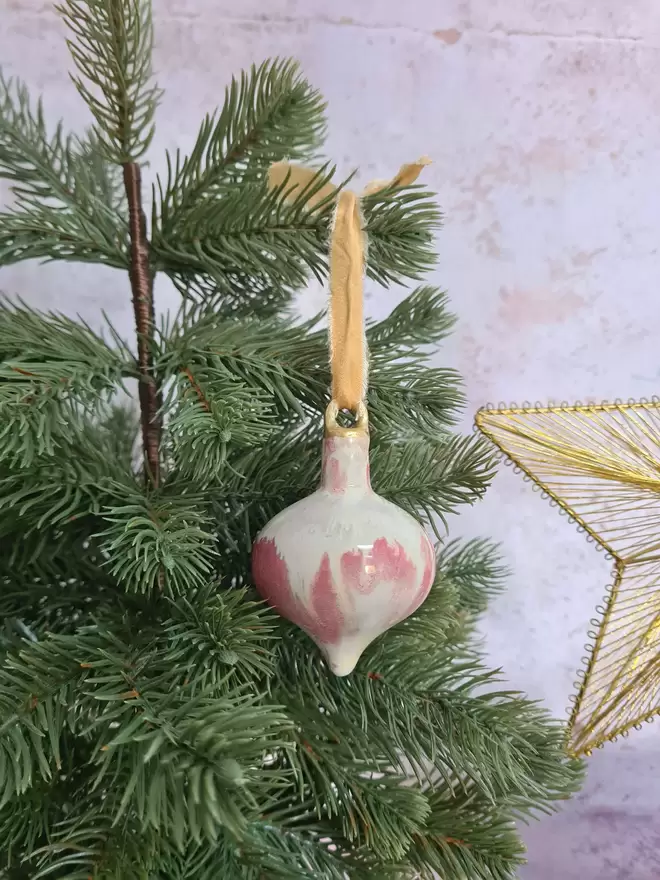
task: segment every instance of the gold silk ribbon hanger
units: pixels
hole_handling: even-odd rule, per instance
[[[363,284],[365,268],[366,240],[362,221],[361,198],[390,187],[403,187],[413,184],[430,159],[422,157],[417,162],[403,165],[395,177],[388,181],[374,181],[367,185],[361,196],[349,190],[341,190],[328,182],[309,197],[308,208],[312,210],[332,196],[337,195],[335,215],[330,238],[329,283],[330,288],[329,321],[330,361],[332,381],[332,410],[349,410],[357,415],[365,411],[364,402],[366,394],[368,373],[363,300]],[[272,190],[286,185],[286,199],[294,201],[306,187],[311,186],[318,173],[310,169],[280,161],[269,168],[268,184]]]

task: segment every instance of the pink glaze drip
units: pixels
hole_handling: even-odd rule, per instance
[[[332,577],[329,557],[327,553],[322,558],[321,564],[312,584],[311,593],[312,606],[314,617],[317,622],[317,636],[324,644],[333,644],[338,642],[341,636],[344,619],[339,604],[339,600]]]
[[[397,541],[390,545],[385,538],[380,538],[375,541],[370,549],[345,552],[341,557],[340,568],[345,589],[363,594],[369,594],[382,583],[394,584],[394,594],[408,593],[415,588],[417,581],[416,568],[406,554],[403,547]]]
[[[340,562],[340,567],[343,584],[347,592],[353,591],[363,594],[368,594],[372,592],[378,583],[377,573],[374,566],[368,565],[361,550],[349,551],[342,554]]]
[[[252,556],[252,572],[255,585],[262,598],[280,614],[295,623],[302,628],[307,629],[310,622],[307,611],[294,595],[290,583],[288,568],[286,563],[279,554],[274,539],[261,539],[254,544]]]
[[[342,494],[352,489],[365,491],[370,489],[370,478],[368,437],[330,437],[325,439],[323,450],[323,463],[321,484],[324,489],[333,493]]]
[[[347,484],[346,476],[341,467],[339,460],[333,457],[328,460],[325,471],[325,479],[324,483],[325,487],[333,493],[341,494],[346,491]]]
[[[314,580],[311,593],[312,607],[311,612],[300,599],[295,596],[291,587],[287,563],[280,557],[274,539],[260,539],[254,544],[252,556],[252,572],[255,585],[262,598],[282,616],[298,626],[319,642],[326,644],[336,643],[340,639],[343,621],[331,576],[328,554],[323,559],[320,568]]]
[[[396,542],[390,545],[385,538],[380,538],[373,543],[372,556],[373,563],[380,574],[380,580],[394,581],[397,585],[397,591],[407,592],[415,587],[416,581],[416,571],[414,563],[409,559],[400,543]]]
[[[413,594],[410,598],[410,589],[405,593],[400,589],[395,588],[394,595],[395,599],[393,605],[392,614],[389,620],[389,626],[395,625],[413,614],[425,600],[429,592],[435,576],[435,557],[433,547],[426,535],[422,534],[420,540],[420,549],[424,565],[421,580],[412,584]],[[406,594],[408,599],[406,603]]]

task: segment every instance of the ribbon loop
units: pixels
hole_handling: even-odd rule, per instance
[[[364,242],[358,196],[350,191],[342,191],[338,199],[330,246],[330,356],[332,380],[332,397],[339,408],[356,412],[366,393],[367,357],[363,310]]]
[[[350,190],[338,190],[329,182],[310,195],[307,206],[311,211],[334,193],[338,193],[336,210],[330,238],[330,316],[329,321],[330,361],[332,380],[332,398],[338,409],[345,409],[357,414],[362,410],[367,387],[367,350],[363,309],[363,283],[365,267],[366,240],[363,228],[359,196]],[[268,185],[272,190],[288,184],[287,199],[294,200],[314,181],[316,171],[279,161],[269,168]],[[403,165],[395,177],[388,181],[372,181],[363,192],[364,197],[387,188],[408,186],[415,182],[423,168],[430,163],[430,159],[422,157],[417,162]]]

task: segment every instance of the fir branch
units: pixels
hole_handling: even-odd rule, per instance
[[[73,724],[73,687],[80,678],[82,672],[71,643],[65,638],[52,636],[42,643],[32,642],[17,655],[6,656],[0,668],[0,793],[0,808],[9,803],[13,796],[25,793],[38,776],[49,781],[61,766],[60,743],[65,727]]]
[[[441,341],[454,324],[454,317],[447,310],[446,295],[433,287],[419,287],[414,290],[383,320],[368,327],[367,335],[370,357],[370,386],[368,398],[373,434],[384,441],[407,435],[435,440],[444,435],[447,428],[453,424],[464,403],[460,377],[452,369],[429,367],[430,346]]]
[[[80,740],[74,737],[66,730],[60,745],[61,767],[51,780],[36,779],[25,793],[12,799],[8,805],[0,809],[0,831],[2,840],[9,845],[0,856],[0,866],[4,864],[9,870],[9,880],[25,877],[34,878],[38,869],[34,852],[49,842],[57,832],[58,822],[80,810],[80,794],[90,782],[90,772],[86,762],[89,751]]]
[[[311,876],[328,880],[367,880],[375,875],[381,879],[399,877],[398,866],[387,866],[365,847],[356,846],[345,839],[338,824],[318,819],[311,804],[303,803],[293,810],[287,809],[278,814],[277,810],[270,810],[263,821],[251,823],[241,851],[241,868],[243,872],[253,870],[254,880],[265,875],[273,880],[308,880]],[[287,793],[292,801],[297,797],[290,789]]]
[[[180,371],[178,378],[172,388],[172,403],[168,405],[171,415],[167,427],[166,441],[171,445],[173,459],[177,471],[183,479],[187,477],[202,485],[220,479],[227,462],[228,450],[241,452],[246,447],[261,446],[275,427],[271,402],[267,394],[237,379],[220,361],[210,364],[191,363]]]
[[[0,302],[0,410],[2,425],[0,429],[0,460],[22,468],[33,467],[38,459],[53,456],[65,446],[74,442],[79,433],[80,408],[95,407],[122,385],[123,378],[135,374],[132,358],[121,342],[118,349],[110,348],[105,341],[82,322],[76,323],[60,315],[38,313],[23,305],[17,306]]]
[[[46,199],[56,199],[66,203],[72,199],[72,183],[75,178],[75,157],[73,151],[74,137],[64,135],[62,123],[58,124],[53,135],[48,134],[43,105],[40,99],[33,109],[27,87],[21,80],[7,79],[0,72],[0,176],[12,183],[13,192],[18,196]]]
[[[22,519],[20,532],[25,540],[46,529],[50,538],[57,538],[58,532],[67,524],[97,513],[104,502],[113,498],[113,477],[107,474],[96,476],[92,468],[76,467],[67,462],[65,468],[60,468],[55,464],[40,467],[34,471],[23,470],[0,477],[0,501],[2,505],[2,515],[0,519],[0,538],[11,537],[17,530],[16,516],[19,512]],[[8,556],[15,562],[22,559],[25,564],[36,563],[45,549],[42,542],[38,540],[28,549],[32,552],[25,558],[18,547],[13,547]],[[43,563],[47,565],[48,560],[44,558]]]
[[[490,599],[502,591],[504,578],[509,574],[508,569],[503,565],[499,548],[490,541],[483,539],[474,539],[466,542],[450,541],[441,547],[438,560],[438,569],[442,571],[444,577],[457,589],[459,606],[473,615],[483,612],[487,606]]]
[[[517,875],[517,870],[524,862],[525,849],[519,837],[512,817],[479,794],[472,786],[455,786],[439,785],[430,795],[431,813],[424,832],[417,837],[414,846],[407,852],[407,859],[412,868],[420,872],[419,877],[451,876],[464,877],[476,880],[513,880]]]
[[[126,369],[131,361],[128,346],[110,329],[117,348],[111,348],[105,340],[80,319],[74,321],[61,314],[51,312],[47,313],[38,312],[22,302],[15,303],[0,299],[0,360],[18,359],[55,362],[75,360],[90,367],[98,364],[112,367],[123,366],[127,375],[135,375],[134,369]]]
[[[96,120],[94,131],[107,161],[121,165],[137,162],[147,150],[154,134],[154,116],[160,93],[151,83],[151,55],[153,36],[150,3],[139,0],[66,0],[57,8],[73,36],[67,43],[78,73],[72,80]]]
[[[176,227],[153,228],[153,253],[159,268],[179,280],[179,285],[196,277],[211,278],[222,289],[230,289],[248,273],[260,285],[271,287],[299,288],[305,283],[309,269],[321,278],[327,267],[326,246],[327,234],[333,208],[333,200],[328,199],[312,212],[307,208],[310,195],[322,188],[332,175],[332,171],[325,168],[320,170],[314,181],[291,202],[285,200],[286,186],[270,192],[263,182],[231,188],[219,198],[197,200],[181,218]]]
[[[129,210],[130,252],[129,274],[131,286],[138,352],[138,364],[140,372],[139,393],[146,484],[157,489],[160,483],[161,451],[161,439],[163,427],[162,402],[162,392],[154,367],[154,347],[155,313],[153,293],[153,275],[150,263],[150,247],[146,230],[146,220],[142,206],[140,166],[134,162],[126,162],[122,168]]]
[[[116,165],[106,160],[103,151],[98,135],[94,129],[90,128],[82,139],[75,136],[76,152],[80,157],[80,164],[87,169],[99,198],[115,216],[120,218],[124,225],[124,231],[127,231],[128,215],[121,169]]]
[[[0,616],[11,629],[15,638],[25,639],[30,632],[36,639],[42,639],[47,634],[71,635],[81,626],[91,625],[100,617],[108,621],[115,619],[119,622],[124,614],[138,615],[141,609],[130,602],[130,597],[123,595],[105,574],[100,561],[94,567],[80,546],[65,547],[71,553],[77,553],[75,563],[68,572],[45,572],[40,558],[41,572],[30,578],[29,571],[19,577],[4,572],[0,573]],[[62,576],[75,572],[78,576],[77,580]]]
[[[172,616],[160,626],[166,649],[167,666],[175,670],[175,676],[179,686],[189,682],[191,693],[219,686],[223,682],[235,680],[246,685],[261,677],[271,677],[274,671],[274,661],[269,647],[275,640],[276,623],[271,614],[264,606],[250,599],[244,589],[220,592],[217,584],[212,585],[172,602]]]
[[[56,371],[64,384],[51,384],[42,374],[40,383],[23,379],[14,382],[14,376],[2,375],[7,371],[0,369],[0,462],[15,468],[26,469],[34,467],[39,461],[61,454],[75,439],[75,424],[78,414],[75,404],[68,397],[72,393],[79,398],[81,392],[89,391],[87,374],[76,365],[67,370],[62,366]]]
[[[310,332],[318,320],[299,323],[274,319],[267,321],[249,321],[222,320],[204,308],[201,318],[177,322],[163,348],[163,352],[156,366],[166,378],[179,377],[192,364],[201,364],[209,373],[233,384],[236,390],[245,385],[261,390],[260,399],[265,391],[279,417],[295,414],[299,419],[305,416],[304,403],[319,411],[324,408],[328,374],[326,346],[322,332]]]
[[[261,763],[264,748],[279,749],[287,744],[282,735],[291,725],[276,705],[259,706],[260,697],[248,695],[250,684],[192,698],[189,691],[160,690],[158,680],[165,682],[171,666],[165,663],[166,679],[162,678],[158,657],[152,650],[136,651],[114,636],[99,633],[95,627],[71,637],[52,637],[42,644],[32,643],[15,660],[8,658],[0,669],[0,700],[5,721],[0,728],[0,791],[24,792],[31,786],[35,766],[47,780],[52,776],[41,741],[47,737],[59,765],[59,745],[65,725],[97,740],[88,761],[97,765],[96,779],[88,781],[81,801],[97,800],[95,792],[104,793],[103,802],[95,805],[94,837],[101,839],[98,808],[119,828],[138,819],[142,828],[152,828],[182,846],[188,833],[196,840],[216,840],[222,828],[238,835],[256,810],[255,793],[268,790],[277,783],[272,772],[254,767]],[[53,834],[54,842],[40,852],[76,852],[73,843],[91,830],[86,816],[83,822],[66,820],[66,835]],[[75,698],[62,690],[63,686],[84,679],[84,688]],[[5,760],[7,743],[14,748],[20,763]],[[112,793],[100,786],[111,775]]]
[[[184,270],[182,274],[171,274],[170,279],[185,301],[205,304],[219,319],[232,319],[237,320],[250,318],[267,319],[286,314],[294,299],[295,291],[285,286],[269,284],[268,279],[255,278],[247,273],[232,273],[230,285],[221,278],[216,278],[202,274],[188,275]]]
[[[11,798],[10,804],[0,808],[0,839],[6,842],[7,849],[0,854],[0,878],[15,877],[21,866],[21,853],[32,853],[45,842],[53,820],[53,814],[57,815],[57,808],[49,796],[51,787],[35,783],[22,795]],[[3,867],[12,872],[8,875],[3,872]]]
[[[28,203],[24,201],[21,210],[0,212],[0,266],[9,265],[26,260],[39,260],[47,262],[54,260],[76,261],[86,263],[98,263],[117,268],[126,268],[127,261],[123,247],[124,231],[116,238],[111,238],[88,220],[82,213],[63,211],[54,206],[45,205],[37,201]]]
[[[270,191],[262,184],[245,183],[240,189],[229,188],[221,197],[198,201],[181,218],[178,227],[154,228],[153,251],[159,266],[182,288],[201,283],[203,287],[212,284],[235,300],[236,292],[246,288],[245,278],[248,274],[247,296],[255,282],[262,287],[295,290],[305,283],[309,272],[322,281],[328,272],[327,247],[335,199],[329,197],[310,210],[308,200],[332,178],[332,169],[320,168],[314,180],[290,202],[285,197],[288,191],[286,181],[278,190]],[[426,193],[404,188],[389,193],[388,197],[371,197],[365,200],[365,230],[370,242],[366,271],[367,276],[383,284],[408,278],[417,279],[434,261],[432,242],[440,217]]]
[[[367,397],[372,433],[377,441],[385,443],[401,438],[416,438],[433,441],[446,436],[448,428],[455,423],[464,403],[460,379],[453,369],[425,367],[423,355],[419,355],[408,361],[393,360],[397,355],[393,352],[387,356],[379,352],[371,357],[370,385]]]
[[[289,716],[295,721],[297,749],[288,756],[298,784],[303,791],[309,791],[317,813],[341,823],[342,835],[355,846],[365,846],[383,862],[396,861],[402,858],[412,841],[412,836],[423,828],[429,811],[427,800],[419,789],[405,785],[405,774],[390,771],[391,754],[380,749],[381,736],[372,736],[352,719],[344,718],[326,703],[315,709],[304,689],[289,682],[286,687],[276,693],[285,705]]]
[[[203,845],[190,845],[183,854],[175,849],[160,854],[161,869],[157,876],[158,880],[212,880],[237,877],[246,880],[307,880],[311,877],[327,880],[368,880],[377,869],[379,878],[395,877],[395,873],[366,850],[353,847],[342,837],[340,829],[332,823],[318,819],[310,804],[300,803],[289,787],[280,792],[279,800],[284,804],[292,795],[296,801],[296,808],[270,809],[263,820],[250,822],[238,848],[235,840],[225,833],[215,846]]]
[[[140,377],[139,390],[146,478],[156,489],[160,481],[161,394],[153,370],[153,345],[154,325],[153,280],[141,190],[141,173],[138,161],[147,150],[154,133],[153,119],[160,92],[151,83],[151,54],[153,39],[150,3],[138,0],[67,0],[58,9],[74,37],[68,45],[79,74],[73,81],[97,121],[93,132],[106,159],[123,167],[123,176],[127,202],[130,249],[129,271],[137,336]]]
[[[442,566],[442,543],[435,549],[438,560],[436,577],[429,594],[423,605],[412,615],[388,631],[386,640],[374,645],[369,661],[370,668],[377,668],[381,665],[380,652],[384,651],[387,656],[408,653],[414,644],[420,653],[436,651],[447,643],[454,634],[459,610],[459,596],[455,585],[448,579]]]
[[[392,311],[387,317],[379,322],[370,322],[366,332],[367,343],[371,355],[385,359],[387,354],[399,357],[420,354],[420,348],[438,344],[449,334],[455,323],[455,316],[448,311],[448,298],[445,292],[431,286],[420,286],[411,291]]]
[[[435,203],[432,194],[422,186],[415,185],[402,188],[389,187],[364,198],[362,203],[368,246],[367,275],[381,284],[400,283],[406,279],[415,280],[434,267],[437,258],[434,247],[435,233],[440,229],[442,216]]]
[[[92,671],[86,685],[88,698],[102,708],[91,729],[96,736],[95,763],[99,766],[95,786],[112,779],[114,794],[112,809],[115,823],[134,814],[145,827],[153,829],[182,849],[187,840],[215,842],[223,829],[240,839],[249,821],[258,815],[258,800],[281,781],[280,774],[263,766],[263,751],[285,747],[290,722],[276,704],[263,704],[259,696],[249,694],[250,685],[191,696],[188,689],[162,691],[150,670],[150,661],[159,659],[147,652],[135,660],[107,655],[88,661]]]
[[[107,555],[108,569],[129,591],[147,593],[163,591],[172,596],[182,595],[192,587],[203,585],[213,568],[212,561],[215,554],[215,539],[209,530],[210,522],[192,498],[157,496],[148,498],[137,491],[125,495],[120,502],[102,512],[103,520],[109,525],[97,536],[103,540],[102,549]]]
[[[132,471],[135,458],[135,449],[139,428],[137,416],[132,403],[125,404],[110,404],[97,415],[94,426],[94,434],[98,442],[105,450],[110,460],[114,462],[128,474]]]
[[[228,195],[236,186],[264,178],[270,164],[284,158],[294,161],[309,160],[325,134],[324,104],[320,96],[300,74],[297,63],[289,60],[268,61],[241,74],[240,80],[233,78],[226,91],[221,113],[205,117],[190,155],[183,160],[178,150],[173,159],[167,154],[168,172],[166,181],[158,179],[158,201],[154,200],[154,229],[159,225],[164,238],[169,239],[176,230],[180,230],[187,214],[199,208],[200,203]]]
[[[544,711],[514,693],[487,690],[497,683],[497,673],[488,672],[472,652],[462,658],[456,650],[440,646],[420,653],[412,628],[407,638],[401,632],[390,644],[388,635],[367,650],[350,680],[328,677],[317,655],[310,655],[306,638],[287,638],[280,643],[279,677],[283,693],[303,695],[311,711],[318,705],[337,738],[339,727],[348,718],[369,734],[368,742],[379,748],[404,772],[404,760],[425,778],[429,767],[435,768],[434,787],[441,780],[470,780],[485,797],[522,817],[544,808],[580,786],[580,763],[565,759],[562,726],[552,724]],[[389,749],[382,743],[389,738]]]
[[[154,857],[158,850],[157,835],[145,828],[136,820],[116,824],[107,810],[107,806],[99,796],[91,800],[87,792],[79,792],[79,796],[84,795],[74,806],[70,815],[62,819],[52,830],[47,843],[35,850],[33,856],[38,870],[32,875],[34,880],[55,877],[62,880],[87,880],[91,877],[101,877],[105,880],[143,880],[153,863]],[[90,806],[93,810],[90,816]]]
[[[436,517],[446,524],[446,515],[455,511],[458,505],[473,502],[483,495],[492,478],[494,465],[490,451],[477,437],[450,437],[435,442],[424,439],[413,439],[383,448],[374,447],[372,477],[374,489],[385,497],[433,526]]]
[[[468,778],[484,797],[509,809],[517,818],[533,815],[536,810],[551,811],[553,803],[580,787],[582,774],[580,762],[567,759],[564,750],[564,730],[560,724],[552,722],[545,711],[516,692],[495,690],[500,673],[486,670],[480,658],[469,652],[462,659],[455,649],[443,649],[416,662],[411,662],[414,647],[411,643],[409,651],[390,656],[378,668],[383,718],[395,701],[401,711],[406,691],[418,705],[412,712],[420,731],[427,724],[427,736],[432,729],[434,764],[441,779],[450,767],[455,777]]]
[[[16,514],[20,512],[22,519],[22,535],[27,539],[40,530],[47,527],[57,534],[58,527],[95,512],[98,508],[97,500],[102,491],[94,491],[94,485],[85,481],[81,483],[77,481],[78,474],[68,469],[62,482],[63,472],[55,467],[47,467],[26,476],[24,471],[16,472],[0,477],[0,497],[3,514],[0,518],[0,536],[4,538],[12,535],[17,531]],[[34,563],[44,547],[38,540],[31,548],[32,552],[30,561]],[[22,555],[16,554],[14,561],[20,560]]]
[[[66,425],[68,455],[41,456],[31,468],[0,467],[0,539],[11,538],[18,531],[22,541],[8,541],[10,550],[4,559],[23,564],[29,571],[38,561],[48,568],[48,540],[66,545],[62,530],[98,513],[104,506],[115,504],[126,488],[134,485],[130,461],[112,456],[113,444],[108,437],[107,427],[94,418],[99,412],[86,415],[72,408],[69,412],[72,419]],[[34,443],[27,434],[23,442]]]
[[[269,394],[280,417],[304,419],[308,413],[322,414],[327,404],[330,381],[326,330],[316,330],[318,318],[304,323],[282,320],[227,320],[206,307],[184,310],[170,333],[157,366],[166,376],[175,376],[191,362],[202,363],[205,368],[234,381],[238,388],[244,382]],[[455,371],[425,366],[426,354],[414,353],[403,304],[395,315],[369,329],[377,343],[372,354],[369,399],[370,419],[375,435],[391,442],[393,436],[421,435],[433,441],[454,422],[463,398]],[[407,310],[423,308],[429,320],[423,337],[430,342],[437,338],[448,320],[442,299],[423,290],[413,294]],[[268,428],[267,420],[263,420],[264,431]]]
[[[19,80],[5,80],[0,72],[0,177],[11,181],[16,207],[0,216],[0,263],[8,264],[24,259],[75,259],[87,262],[99,262],[118,267],[126,267],[125,246],[127,227],[118,203],[116,183],[98,151],[98,145],[93,134],[82,140],[72,135],[65,136],[61,124],[49,136],[41,101],[33,108],[26,86]]]

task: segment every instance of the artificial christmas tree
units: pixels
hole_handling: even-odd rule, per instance
[[[310,639],[259,602],[249,578],[251,540],[273,515],[315,489],[319,475],[318,451],[330,383],[324,328],[290,317],[291,300],[310,272],[324,278],[334,196],[325,193],[331,172],[322,171],[292,199],[288,179],[269,191],[267,171],[276,160],[311,158],[323,134],[323,103],[290,62],[267,63],[232,82],[219,115],[204,120],[190,156],[173,156],[154,190],[147,233],[139,163],[150,145],[158,92],[150,82],[151,10],[139,0],[67,0],[60,9],[70,30],[77,85],[95,120],[85,137],[48,134],[43,114],[20,83],[3,81],[0,122],[0,174],[13,185],[14,202],[0,217],[0,266],[24,259],[82,260],[121,269],[130,279],[136,326],[135,352],[108,324],[102,334],[79,322],[6,301],[0,308],[0,871],[3,880],[37,877],[172,880],[378,877],[511,878],[523,857],[514,822],[569,795],[580,783],[580,765],[563,757],[563,730],[521,696],[496,689],[497,676],[485,669],[472,639],[473,623],[503,575],[495,550],[487,542],[449,543],[438,534],[437,574],[428,599],[418,613],[373,642],[349,677],[335,678]],[[453,324],[441,292],[419,286],[384,321],[368,326],[373,487],[429,527],[485,490],[492,463],[479,440],[449,433],[462,398],[454,372],[428,366],[428,347],[441,341]],[[391,186],[365,196],[362,206],[369,247],[367,274],[382,284],[417,278],[430,266],[438,213],[422,188]],[[181,290],[181,310],[158,327],[154,318],[153,279],[161,271]],[[121,404],[120,390],[137,379],[139,417]]]

